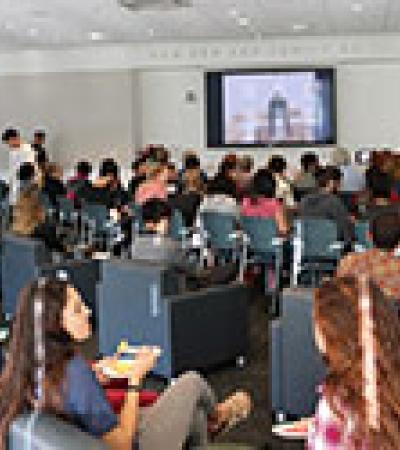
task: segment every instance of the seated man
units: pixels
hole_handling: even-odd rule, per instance
[[[195,288],[206,287],[215,284],[224,284],[234,280],[237,274],[237,269],[236,264],[227,264],[223,266],[210,269],[199,269],[192,263],[188,260],[188,256],[182,248],[181,244],[168,236],[172,212],[170,207],[164,200],[154,199],[145,203],[142,208],[142,217],[145,229],[144,233],[135,238],[132,248],[132,259],[164,264],[172,267],[178,272],[183,274],[186,279],[187,285]]]
[[[348,245],[351,243],[354,233],[353,226],[348,211],[342,202],[336,194],[340,186],[341,175],[340,170],[333,167],[326,167],[318,172],[317,180],[319,192],[307,195],[300,203],[299,212],[300,217],[308,218],[308,217],[325,219],[336,223],[338,232],[338,238],[343,241]]]
[[[400,300],[400,257],[396,254],[400,246],[400,214],[394,212],[390,212],[375,216],[370,225],[370,234],[374,245],[373,249],[360,253],[351,253],[342,260],[338,269],[338,275],[342,277],[347,276],[358,276],[362,273],[368,274],[371,278],[382,290],[386,296]]]

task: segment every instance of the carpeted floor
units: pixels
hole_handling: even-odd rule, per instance
[[[268,342],[269,338],[268,327],[268,320],[265,310],[265,298],[254,290],[251,296],[250,307],[250,349],[246,366],[242,369],[231,367],[222,368],[206,376],[216,391],[218,398],[222,398],[237,389],[244,389],[251,393],[254,403],[254,409],[253,413],[248,421],[229,433],[219,438],[217,442],[224,442],[245,443],[253,445],[256,449],[291,450],[300,450],[304,448],[304,444],[300,442],[286,442],[271,437],[271,415],[269,397],[269,371]]]

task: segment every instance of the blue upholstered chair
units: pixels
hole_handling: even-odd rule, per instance
[[[279,313],[279,303],[280,279],[282,264],[282,249],[283,241],[278,236],[278,232],[275,220],[256,217],[252,217],[242,216],[240,221],[243,233],[247,236],[249,247],[256,263],[261,263],[264,268],[264,279],[265,293],[272,295],[274,302],[272,314],[275,315]],[[275,287],[272,292],[269,288],[268,275],[268,270],[271,266],[275,269]]]
[[[373,248],[373,244],[368,238],[369,227],[369,223],[367,222],[357,222],[355,226],[355,235],[356,237],[355,250],[360,252]]]
[[[343,254],[344,244],[339,241],[337,227],[335,223],[328,220],[316,218],[303,218],[295,221],[294,226],[293,247],[294,251],[293,264],[293,284],[297,286],[298,276],[305,273],[311,275],[312,282],[312,286],[318,285],[319,277],[324,273],[333,272]]]

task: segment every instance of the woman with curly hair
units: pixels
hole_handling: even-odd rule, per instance
[[[316,292],[314,308],[316,342],[326,361],[328,372],[327,378],[321,390],[321,398],[308,436],[308,450],[322,449],[327,450],[339,449],[344,450],[398,450],[400,446],[400,383],[400,355],[398,351],[398,343],[400,339],[400,324],[392,303],[384,297],[381,291],[364,276],[358,278],[337,278],[324,282]]]

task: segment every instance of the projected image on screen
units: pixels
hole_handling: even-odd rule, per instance
[[[222,100],[224,111],[225,144],[246,144],[284,142],[321,142],[328,141],[331,137],[331,107],[330,103],[331,87],[331,81],[321,76],[315,71],[299,72],[277,72],[227,75],[223,77],[222,90]]]

